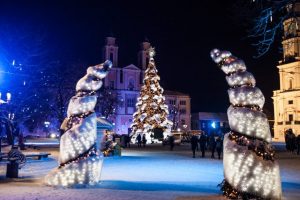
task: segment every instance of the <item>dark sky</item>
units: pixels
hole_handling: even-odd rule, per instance
[[[137,63],[137,53],[139,49],[139,44],[147,37],[158,53],[155,58],[162,85],[165,89],[176,90],[190,94],[192,101],[192,111],[206,111],[225,112],[228,106],[227,86],[224,75],[211,60],[209,54],[211,49],[216,48],[230,50],[237,56],[245,60],[249,71],[255,75],[259,87],[266,96],[266,110],[272,111],[272,90],[279,88],[278,74],[276,66],[279,56],[276,49],[260,59],[254,59],[255,52],[249,41],[244,39],[246,35],[244,28],[232,11],[232,1],[213,0],[195,1],[153,1],[78,1],[70,1],[8,1],[0,0],[0,25],[6,24],[10,27],[29,25],[33,31],[41,31],[47,34],[47,48],[54,50],[60,59],[72,59],[84,62],[88,64],[96,64],[102,62],[101,52],[105,37],[111,34],[116,37],[119,48],[119,65],[124,66]]]

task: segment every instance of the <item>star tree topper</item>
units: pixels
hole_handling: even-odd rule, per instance
[[[148,51],[148,52],[150,59],[153,59],[154,55],[155,57],[156,51],[155,53],[155,48],[151,47],[150,47]]]

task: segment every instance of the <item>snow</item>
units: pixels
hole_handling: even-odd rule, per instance
[[[20,170],[21,179],[5,179],[5,167],[4,163],[0,163],[0,199],[11,200],[26,200],[37,199],[47,200],[54,199],[75,200],[84,199],[88,200],[99,199],[103,200],[136,199],[150,200],[154,199],[163,200],[178,199],[183,200],[219,199],[223,199],[217,186],[223,180],[223,171],[222,160],[210,159],[208,153],[205,159],[199,157],[200,153],[198,152],[198,156],[193,160],[189,144],[180,146],[176,146],[174,151],[169,151],[168,147],[163,147],[160,145],[152,145],[148,147],[139,149],[135,148],[122,150],[122,157],[105,157],[101,177],[102,182],[99,185],[87,188],[76,188],[69,189],[48,187],[43,184],[43,178],[49,171],[57,166],[58,149],[42,149],[43,152],[48,151],[52,154],[50,158],[45,160],[29,160],[26,166]],[[277,157],[280,165],[282,183],[284,199],[300,199],[300,156],[281,151]]]

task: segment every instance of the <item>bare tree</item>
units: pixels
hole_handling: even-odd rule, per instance
[[[253,43],[251,44],[257,49],[257,54],[254,58],[258,58],[266,54],[270,49],[277,39],[281,40],[281,36],[283,28],[283,21],[289,18],[297,15],[297,11],[294,9],[295,3],[299,0],[255,0],[243,1],[237,0],[234,6],[234,9],[237,15],[244,20],[245,24],[250,27],[248,30],[248,37],[252,39]]]
[[[119,97],[117,91],[109,88],[107,87],[102,87],[98,93],[97,109],[98,108],[101,115],[107,119],[112,118],[114,117],[119,106],[123,103]]]
[[[180,113],[179,105],[175,106],[177,105],[173,105],[170,107],[170,111],[169,111],[171,119],[172,119],[173,124],[172,126],[172,130],[177,130],[179,123],[180,116],[181,112]]]

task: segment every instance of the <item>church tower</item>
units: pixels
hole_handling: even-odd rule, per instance
[[[145,41],[140,44],[141,48],[139,52],[138,53],[138,68],[139,66],[142,70],[146,70],[147,67],[149,62],[149,56],[147,52],[148,52],[148,50],[151,46],[150,42],[149,42],[146,38]]]
[[[108,60],[112,61],[113,65],[113,67],[117,67],[118,65],[118,47],[115,42],[116,40],[116,38],[112,37],[106,37],[106,43],[103,49],[104,60]]]
[[[291,13],[290,18],[286,19],[283,23],[284,30],[282,43],[283,49],[283,60],[279,61],[279,65],[276,67],[279,69],[280,85],[280,89],[273,91],[274,117],[274,140],[284,141],[284,132],[288,129],[292,129],[296,135],[300,134],[300,26],[300,3],[297,3],[292,4],[288,5],[287,10]]]

